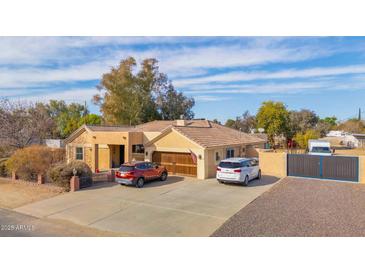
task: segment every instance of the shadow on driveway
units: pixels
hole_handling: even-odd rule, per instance
[[[246,187],[255,187],[269,185],[273,184],[279,180],[281,178],[273,176],[263,175],[261,179],[260,180],[256,179],[250,181],[248,186]],[[229,185],[239,187],[243,187],[242,184],[238,183],[224,183],[225,185]]]
[[[168,185],[183,181],[185,178],[186,177],[178,176],[169,176],[166,181],[160,181],[159,179],[145,183],[144,188],[148,188],[157,187],[165,185]],[[95,182],[92,187],[81,189],[81,191],[86,190],[95,189],[99,189],[113,187],[120,184],[114,182]],[[130,185],[126,185],[126,187],[132,187],[134,188],[136,186]]]

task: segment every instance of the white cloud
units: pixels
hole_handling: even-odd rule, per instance
[[[206,102],[212,102],[217,101],[228,100],[232,98],[230,97],[217,96],[211,95],[197,95],[199,96],[194,96],[195,101]]]
[[[237,66],[246,66],[276,62],[287,62],[309,58],[313,58],[318,52],[313,55],[308,51],[301,51],[289,49],[267,49],[263,48],[251,49],[243,49],[236,47],[209,47],[174,49],[163,49],[155,48],[141,51],[132,49],[118,50],[105,53],[107,55],[103,59],[99,56],[77,65],[70,65],[57,68],[32,67],[14,68],[4,68],[0,69],[0,88],[7,88],[35,86],[51,82],[61,82],[91,80],[99,80],[103,73],[107,72],[111,66],[116,66],[120,60],[129,56],[135,56],[138,62],[145,58],[149,58],[154,57],[161,61],[159,64],[162,72],[167,73],[171,78],[195,76],[204,74],[208,68],[219,68]],[[46,41],[44,45],[36,43],[27,51],[20,50],[15,58],[11,51],[9,41],[7,46],[1,46],[8,49],[0,58],[8,58],[16,63],[16,58],[30,62],[36,62],[37,54],[32,54],[37,51],[42,51],[44,59],[55,53],[59,46],[56,38]],[[201,78],[178,80],[173,81],[179,87],[185,84],[213,81],[228,81],[231,79],[251,78],[260,77],[260,75],[247,75],[236,73],[223,74]],[[79,42],[83,44],[83,40],[70,41],[66,39],[62,41],[61,45],[66,45]],[[33,37],[25,43],[22,39],[25,49],[28,43],[33,44]],[[57,58],[70,58],[60,54]]]
[[[354,66],[330,67],[322,67],[307,69],[297,70],[299,69],[277,71],[275,72],[262,71],[248,72],[237,72],[223,73],[215,75],[204,77],[199,77],[182,79],[174,80],[173,82],[176,87],[184,87],[189,85],[206,84],[206,83],[219,82],[249,81],[258,80],[278,79],[301,78],[306,78],[328,76],[334,76],[350,74],[365,74],[365,65],[352,65]]]
[[[37,94],[33,95],[29,94],[25,95],[19,95],[8,97],[11,99],[15,100],[19,100],[33,102],[47,102],[50,100],[63,100],[67,102],[79,102],[88,101],[88,103],[97,92],[97,90],[95,89],[66,89],[68,90],[63,90],[45,94]]]
[[[315,82],[304,82],[284,83],[280,83],[270,82],[272,83],[260,84],[255,84],[233,85],[234,86],[227,85],[226,87],[222,86],[206,86],[200,89],[198,88],[185,91],[185,93],[190,95],[195,94],[208,94],[212,95],[217,94],[230,94],[253,93],[261,94],[280,93],[296,93],[301,92],[305,90],[315,90],[321,88],[326,88],[329,83]]]

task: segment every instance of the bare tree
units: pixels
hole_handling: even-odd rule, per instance
[[[50,136],[54,125],[53,119],[49,115],[46,109],[40,105],[36,105],[36,106],[22,102],[15,102],[4,99],[0,99],[0,146],[9,147],[13,149],[22,148],[32,144],[39,144],[41,140]]]

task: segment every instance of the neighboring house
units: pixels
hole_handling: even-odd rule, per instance
[[[365,148],[365,134],[351,133],[349,133],[341,131],[331,131],[325,136],[327,137],[321,138],[321,139],[329,141],[331,144],[331,146],[344,146],[350,148]]]
[[[62,148],[64,147],[64,143],[62,139],[45,139],[44,142],[45,145],[51,148]]]
[[[177,120],[175,121],[154,121],[133,127],[115,126],[82,126],[73,133],[65,140],[67,161],[75,159],[84,161],[94,170],[107,170],[111,168],[118,167],[123,163],[135,160],[147,160],[166,166],[170,173],[197,177],[203,179],[215,176],[216,166],[221,159],[243,156],[257,156],[256,148],[264,148],[265,140],[215,123],[207,120]]]
[[[329,131],[326,135],[328,137],[344,137],[347,133],[343,131],[333,130]]]
[[[364,148],[365,146],[365,134],[353,134],[351,135],[347,135],[345,138],[345,145],[349,146],[347,147]]]
[[[253,136],[254,136],[263,140],[264,140],[265,143],[264,146],[265,149],[269,149],[270,147],[268,140],[268,137],[266,133],[254,133]]]

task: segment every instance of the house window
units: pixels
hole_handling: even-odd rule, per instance
[[[232,148],[227,148],[226,153],[226,158],[233,158],[234,156],[234,149]]]
[[[132,145],[132,153],[144,153],[144,148],[143,144],[135,144],[137,145]]]
[[[76,160],[83,160],[84,156],[83,158],[83,148],[81,147],[76,147]]]
[[[217,161],[221,160],[220,159],[219,154],[219,152],[216,152],[215,155],[216,162]]]

